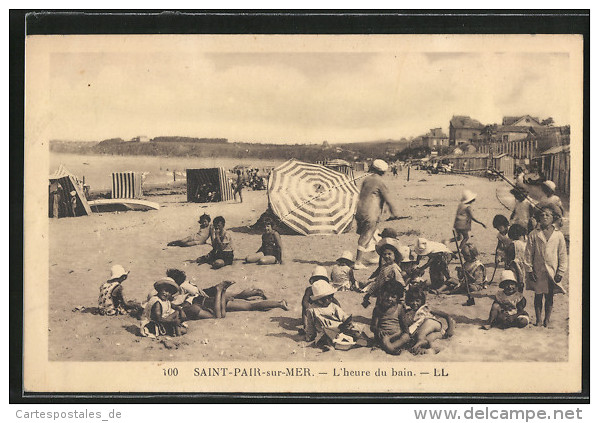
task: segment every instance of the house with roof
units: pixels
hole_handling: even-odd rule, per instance
[[[485,126],[477,120],[473,119],[468,116],[453,116],[450,121],[449,130],[449,145],[457,145],[463,142],[468,142],[480,138],[482,132]]]
[[[523,116],[504,116],[502,122],[502,126],[515,126],[536,127],[541,127],[542,125],[538,117],[533,117],[529,115],[525,115]]]
[[[421,137],[421,142],[422,146],[426,146],[434,150],[438,148],[438,147],[449,146],[449,137],[443,133],[442,128],[432,128],[429,132]]]

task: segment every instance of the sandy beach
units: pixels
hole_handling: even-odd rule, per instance
[[[348,351],[323,351],[309,346],[297,332],[301,325],[301,299],[313,267],[318,264],[330,268],[345,249],[355,253],[358,237],[354,230],[340,235],[326,236],[283,236],[284,265],[260,266],[244,263],[243,258],[260,247],[260,233],[248,229],[267,208],[266,191],[244,190],[244,203],[219,203],[203,204],[187,203],[184,194],[153,196],[146,198],[160,204],[161,210],[146,212],[96,213],[90,216],[50,220],[49,307],[49,361],[189,361],[193,360],[286,361],[472,361],[493,362],[516,361],[566,361],[568,357],[568,295],[556,295],[551,328],[533,327],[517,329],[483,331],[478,327],[487,319],[499,279],[500,267],[490,288],[474,294],[476,305],[464,307],[465,296],[427,295],[430,306],[451,314],[458,324],[453,338],[438,341],[442,349],[437,355],[414,356],[407,352],[392,357],[380,349],[358,348]],[[172,339],[174,348],[166,348],[164,344],[138,335],[139,321],[129,316],[104,317],[93,313],[97,303],[100,285],[109,277],[110,266],[120,264],[131,272],[123,286],[126,300],[143,301],[155,281],[164,275],[167,268],[180,268],[200,287],[209,287],[225,279],[237,282],[228,291],[234,293],[246,288],[255,287],[264,290],[270,299],[286,299],[291,310],[274,309],[266,312],[231,312],[223,319],[190,321],[187,335]],[[492,227],[493,217],[499,213],[509,216],[509,211],[496,199],[496,190],[506,183],[473,176],[430,174],[412,169],[408,183],[405,170],[396,177],[386,175],[385,180],[401,211],[402,220],[381,223],[380,228],[393,226],[401,235],[401,243],[413,245],[418,237],[439,241],[451,238],[454,215],[462,191],[465,187],[479,194],[473,208],[476,217],[487,225],[487,230],[473,222],[472,240],[478,247],[489,278],[493,272],[496,232]],[[204,212],[214,217],[223,215],[233,236],[236,258],[233,265],[217,270],[184,262],[209,252],[209,245],[188,248],[166,247],[169,241],[187,236],[197,231],[197,218]],[[369,324],[373,306],[361,307],[362,295],[354,292],[340,292],[336,296],[344,309],[359,323]],[[526,291],[527,311],[534,316],[532,291]],[[358,280],[366,280],[375,267],[355,272]],[[457,260],[449,266],[454,276]],[[563,285],[568,289],[567,277]],[[562,230],[567,234],[567,223]]]

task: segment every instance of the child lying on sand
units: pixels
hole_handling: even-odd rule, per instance
[[[210,236],[210,233],[212,229],[212,225],[210,223],[211,219],[210,216],[204,213],[199,219],[198,222],[200,224],[200,228],[197,234],[192,235],[188,237],[178,240],[172,241],[167,244],[168,246],[189,247],[193,246],[206,244]]]

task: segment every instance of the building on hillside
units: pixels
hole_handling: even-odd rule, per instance
[[[537,134],[533,127],[529,127],[513,125],[507,126],[502,125],[497,127],[496,132],[496,138],[498,142],[508,143],[508,142],[524,140],[525,139],[534,137]]]
[[[449,146],[449,137],[443,133],[442,128],[433,128],[425,135],[421,136],[421,144],[432,149],[436,149],[445,146]]]
[[[150,141],[149,137],[145,136],[137,136],[135,137],[134,137],[129,141],[134,142],[138,142],[145,143]]]
[[[469,142],[480,137],[483,130],[485,128],[483,124],[478,121],[467,116],[453,116],[450,121],[449,130],[449,139],[448,141],[450,146],[457,145],[463,142]]]
[[[542,125],[537,117],[533,117],[529,115],[522,116],[507,116],[503,117],[502,122],[502,126],[515,126],[536,127],[541,127]]]

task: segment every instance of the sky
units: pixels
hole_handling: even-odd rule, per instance
[[[202,51],[192,46],[187,49],[121,51],[108,49],[55,52],[50,55],[47,87],[51,117],[47,132],[49,139],[84,140],[96,141],[116,137],[127,139],[137,136],[178,136],[227,138],[230,142],[301,143],[333,143],[391,139],[421,135],[439,126],[447,133],[452,115],[468,115],[484,124],[501,123],[502,117],[529,114],[542,119],[552,116],[557,124],[569,124],[569,89],[570,55],[562,52],[526,52],[362,51],[266,51],[262,52]]]

